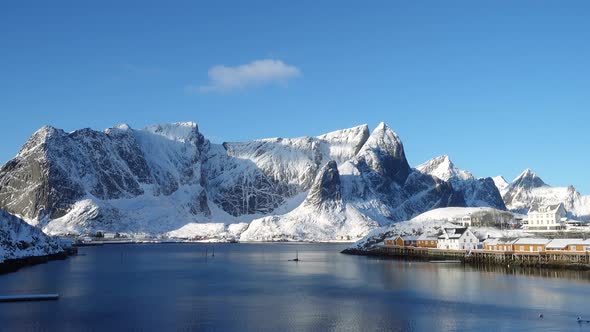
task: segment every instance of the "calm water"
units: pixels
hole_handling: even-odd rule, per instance
[[[163,244],[159,245],[117,245],[81,248],[80,256],[23,269],[15,273],[0,276],[0,294],[47,293],[58,292],[63,297],[56,302],[22,303],[0,303],[0,331],[81,331],[133,330],[226,331],[459,331],[471,330],[590,331],[590,324],[580,325],[575,321],[577,316],[590,317],[590,277],[588,272],[567,272],[545,271],[528,274],[524,271],[511,272],[472,269],[461,266],[384,260],[338,254],[344,246],[319,244],[237,244],[215,245],[215,257],[205,258],[204,252],[210,245]],[[294,256],[297,250],[302,261],[298,263],[286,261]]]

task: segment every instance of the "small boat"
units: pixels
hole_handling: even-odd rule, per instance
[[[294,259],[289,260],[289,261],[298,262],[299,262],[298,253],[298,251],[296,251],[296,258]]]

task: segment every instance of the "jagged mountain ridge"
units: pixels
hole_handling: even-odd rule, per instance
[[[562,187],[553,187],[547,184],[535,173],[530,169],[526,169],[509,184],[504,186],[501,181],[498,188],[501,192],[506,205],[509,210],[519,213],[527,213],[529,209],[536,207],[549,205],[563,203],[567,212],[569,218],[585,221],[590,221],[590,196],[581,195],[574,186]]]
[[[315,212],[325,199],[324,195],[314,196],[314,185],[324,189],[331,181],[317,184],[316,179],[324,167],[337,165],[338,172],[331,175],[338,180],[343,210],[337,210],[337,204],[329,209],[331,214],[340,211],[350,222],[326,233],[330,236],[355,234],[371,227],[409,218],[436,207],[466,205],[462,194],[454,190],[451,183],[412,169],[407,162],[401,139],[383,122],[371,133],[366,125],[338,131],[315,137],[261,139],[249,142],[214,144],[203,136],[194,122],[150,126],[139,131],[122,124],[103,131],[84,129],[68,133],[49,126],[41,128],[25,144],[16,157],[0,168],[0,207],[51,233],[81,233],[98,230],[158,234],[172,232],[190,224],[193,231],[197,232],[199,223],[220,223],[241,225],[232,229],[243,229],[242,223],[274,215],[276,220],[300,208]],[[315,218],[301,218],[313,223]]]
[[[454,189],[461,192],[468,206],[477,207],[489,207],[503,210],[507,209],[499,190],[496,186],[496,182],[491,178],[475,178],[470,172],[457,168],[447,155],[443,155],[432,159],[416,167],[417,170],[425,174],[428,174],[452,183]]]
[[[324,241],[334,239],[351,239],[361,237],[375,227],[396,221],[408,219],[420,213],[434,208],[446,206],[464,206],[464,201],[459,193],[455,191],[449,183],[411,169],[407,161],[401,139],[383,122],[373,131],[365,144],[355,157],[339,166],[332,160],[318,174],[305,201],[298,208],[284,215],[276,215],[254,220],[242,235],[242,240],[252,241],[301,240]]]

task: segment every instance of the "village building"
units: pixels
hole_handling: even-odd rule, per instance
[[[443,234],[438,237],[437,248],[441,249],[464,250],[473,250],[477,249],[479,242],[478,238],[466,227],[462,227],[458,228],[443,228]]]
[[[417,245],[418,236],[393,236],[395,237],[391,237],[384,240],[384,244],[387,246],[397,246],[416,247]]]
[[[581,252],[590,251],[590,239],[554,239],[549,242],[546,246],[546,251],[560,251]]]
[[[509,252],[514,251],[514,247],[513,245],[516,240],[504,240],[496,238],[485,239],[483,246],[484,251],[485,250],[496,251]]]
[[[471,214],[469,214],[462,217],[460,222],[463,227],[468,227],[472,226],[472,218]]]
[[[438,238],[439,237],[431,237],[423,235],[424,236],[420,236],[417,240],[417,247],[428,248],[437,248]]]
[[[561,230],[565,229],[567,220],[566,213],[563,203],[558,204],[531,208],[528,213],[528,222],[527,229],[532,231],[537,230]]]
[[[520,238],[513,243],[513,251],[518,252],[541,252],[545,251],[547,246],[551,240],[544,238]]]

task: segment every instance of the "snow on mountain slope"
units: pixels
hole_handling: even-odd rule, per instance
[[[585,221],[590,221],[590,196],[582,196],[573,186],[563,187],[553,187],[548,185],[530,169],[527,169],[514,179],[504,191],[503,198],[508,208],[513,211],[525,214],[533,207],[563,203],[570,218]]]
[[[407,162],[401,139],[383,122],[373,131],[365,144],[355,157],[338,167],[335,161],[329,162],[320,172],[303,204],[290,213],[254,220],[242,235],[242,241],[292,240],[309,239],[319,241],[334,239],[355,239],[377,226],[410,217],[436,207],[463,203],[460,197],[447,183],[433,177],[411,170]]]
[[[432,175],[437,177],[443,180],[447,181],[459,179],[460,180],[473,180],[474,176],[467,171],[457,168],[451,161],[448,155],[444,155],[432,159],[416,167],[417,170],[423,173]]]
[[[507,213],[507,212],[499,210],[493,208],[481,207],[449,207],[445,208],[441,208],[428,211],[417,216],[411,219],[413,221],[432,221],[436,220],[445,221],[454,221],[458,220],[467,215],[479,213]]]
[[[505,179],[503,176],[497,176],[492,178],[496,187],[497,187],[499,191],[502,196],[504,195],[509,185],[509,184]]]
[[[42,256],[59,253],[64,250],[56,239],[47,236],[39,229],[29,225],[22,220],[0,209],[0,263],[6,260],[34,256]]]
[[[477,179],[469,172],[458,168],[453,164],[447,155],[444,155],[430,160],[416,167],[417,171],[451,182],[455,190],[460,191],[463,195],[467,206],[474,206],[491,207],[503,210],[506,209],[503,199],[493,179],[489,178],[483,178]]]
[[[185,122],[150,126],[141,130],[135,130],[124,124],[102,131],[83,129],[68,133],[48,126],[40,129],[26,143],[17,156],[0,169],[0,206],[52,234],[103,231],[120,231],[159,234],[181,229],[185,224],[219,222],[227,224],[246,222],[273,213],[285,213],[295,208],[302,200],[319,168],[332,159],[344,160],[352,156],[361,148],[368,136],[368,129],[366,125],[334,132],[317,137],[306,137],[295,139],[272,139],[241,143],[212,144],[203,137],[195,123]]]
[[[336,162],[331,160],[318,174],[305,201],[296,209],[284,215],[266,217],[252,221],[247,230],[241,236],[241,241],[298,241],[302,240],[313,241],[329,241],[339,239],[357,238],[365,234],[372,228],[378,225],[375,221],[360,213],[351,205],[344,202],[342,198],[340,178]]]
[[[373,227],[407,219],[431,209],[450,206],[497,206],[494,196],[486,190],[491,181],[475,179],[467,172],[456,169],[446,157],[431,170],[420,172],[409,167],[401,140],[386,124],[380,123],[371,134],[366,125],[332,132],[316,137],[262,139],[248,142],[215,144],[205,139],[194,122],[153,125],[137,131],[124,124],[102,131],[83,129],[69,133],[50,127],[43,127],[30,137],[16,157],[0,168],[0,207],[51,234],[82,233],[99,231],[132,233],[167,234],[182,237],[199,237],[219,231],[220,237],[235,236],[230,229],[242,232],[242,224],[255,220],[245,233],[244,239],[302,239],[324,240],[359,236]],[[315,182],[328,165],[327,171],[334,171],[334,164],[338,174],[340,202],[327,208],[323,198],[317,200],[317,188],[331,189]]]

